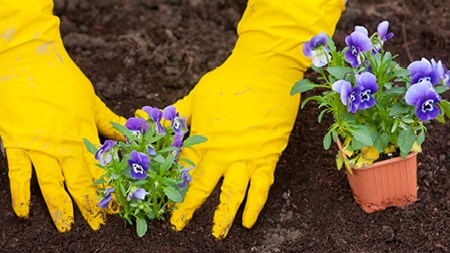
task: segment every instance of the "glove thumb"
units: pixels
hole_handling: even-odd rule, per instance
[[[96,112],[95,118],[97,127],[101,135],[109,139],[118,140],[124,140],[124,136],[112,127],[111,122],[115,122],[119,124],[124,125],[126,121],[126,119],[118,115],[113,112],[102,102],[98,96],[95,96],[95,114]]]
[[[192,102],[195,100],[193,99],[195,92],[196,88],[194,86],[194,89],[187,95],[181,99],[180,99],[172,106],[175,106],[176,110],[183,119],[183,116],[186,120],[187,125],[191,125],[192,111]]]

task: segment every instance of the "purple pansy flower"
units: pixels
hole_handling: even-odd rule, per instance
[[[184,118],[177,117],[172,121],[172,125],[175,132],[178,133],[183,129],[185,129],[187,128],[186,119]]]
[[[146,195],[150,194],[142,188],[140,188],[138,189],[133,191],[128,194],[127,199],[127,201],[131,201],[129,200],[134,199],[144,200]]]
[[[410,65],[406,68],[410,71],[411,83],[412,84],[416,84],[425,81],[427,81],[434,85],[438,84],[440,80],[439,73],[437,69],[433,69],[432,65],[431,64],[427,59],[423,58],[419,61],[415,61],[409,64]]]
[[[161,123],[161,120],[163,115],[162,111],[158,108],[154,108],[149,106],[145,106],[141,109],[146,112],[147,112],[150,118],[154,121],[155,127],[156,130],[159,135],[163,135],[165,134],[165,130]]]
[[[369,51],[372,48],[372,44],[370,40],[366,34],[358,30],[355,31],[350,34],[352,35],[346,36],[345,41],[349,49],[344,54],[346,61],[350,63],[353,67],[358,67],[361,63],[361,58],[360,53]]]
[[[442,79],[444,85],[450,86],[450,70],[447,71],[447,70],[445,66],[440,60],[437,62],[433,59],[431,59],[432,70],[438,72],[440,79]]]
[[[323,32],[322,32],[316,36],[312,37],[311,40],[304,43],[302,49],[304,55],[308,57],[312,58],[312,63],[316,66],[320,67],[325,66],[328,62],[329,59],[331,59],[331,55],[329,53],[329,48],[325,46],[326,44],[328,39],[327,35]]]
[[[377,27],[377,32],[379,36],[374,43],[373,52],[373,54],[375,54],[379,52],[382,49],[385,42],[393,37],[394,35],[392,32],[388,33],[389,23],[388,21],[382,21]]]
[[[174,152],[174,161],[177,162],[178,157],[180,153],[181,149],[183,145],[184,132],[178,132],[180,133],[175,133],[173,143],[171,145],[172,147],[176,147],[177,148]]]
[[[358,109],[364,109],[369,108],[375,105],[376,102],[372,95],[378,91],[378,86],[376,82],[377,81],[375,76],[371,73],[367,72],[364,73],[356,76],[356,81],[357,85],[363,87],[363,89],[359,94],[360,99],[360,103],[358,107]]]
[[[348,106],[348,111],[352,113],[356,113],[361,102],[361,98],[359,94],[364,90],[364,87],[360,86],[355,86],[357,87],[352,88],[350,83],[347,81],[343,80],[339,80],[332,84],[332,89],[337,92],[340,93],[341,100],[343,104]]]
[[[112,151],[117,142],[112,140],[106,140],[103,145],[100,146],[100,147],[95,154],[95,159],[100,162],[101,165],[104,166],[110,162],[111,162],[112,158]]]
[[[131,168],[130,173],[132,178],[137,179],[144,179],[147,177],[146,172],[148,171],[150,160],[150,158],[144,153],[134,150],[130,153],[131,157],[128,161],[128,163]]]
[[[177,114],[176,109],[175,107],[171,105],[172,106],[168,106],[164,108],[163,113],[163,117],[167,120],[172,120],[176,118],[177,116],[178,118],[178,112]]]
[[[181,171],[180,179],[184,181],[183,182],[178,184],[178,186],[181,190],[182,189],[188,186],[188,184],[192,181],[192,177],[189,173],[189,171],[192,169],[190,168],[183,168]]]
[[[125,126],[126,127],[129,129],[136,138],[140,138],[141,135],[146,132],[149,126],[148,122],[146,122],[143,118],[139,118],[131,117],[126,121]]]
[[[382,40],[383,43],[390,39],[394,36],[394,33],[390,32],[391,33],[388,33],[389,23],[388,21],[382,21],[377,27],[377,32],[380,36]]]
[[[171,145],[171,146],[179,148],[181,148],[183,145],[184,132],[179,132],[181,133],[177,133],[174,135],[174,139],[172,144]]]
[[[112,199],[112,192],[116,191],[114,190],[116,189],[111,187],[104,190],[104,197],[98,204],[99,207],[102,208],[107,208]]]
[[[411,86],[407,91],[405,95],[405,99],[407,104],[416,106],[415,112],[419,120],[424,121],[431,120],[435,118],[439,115],[440,111],[439,107],[435,105],[440,102],[441,98],[436,92],[433,87],[432,83],[428,81],[423,81]]]
[[[186,128],[187,127],[186,122],[184,118],[180,118],[178,112],[176,112],[176,108],[175,107],[171,105],[172,106],[167,106],[163,111],[163,117],[167,120],[173,121],[172,122],[172,126],[174,130],[174,132],[178,133],[180,132],[182,128]]]

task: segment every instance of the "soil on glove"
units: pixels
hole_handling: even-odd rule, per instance
[[[322,140],[327,128],[326,122],[320,126],[316,120],[319,112],[312,102],[300,111],[288,145],[279,162],[267,203],[254,227],[248,231],[241,224],[241,209],[227,238],[221,241],[216,240],[210,235],[214,209],[218,203],[219,187],[196,213],[187,227],[182,232],[173,232],[168,221],[150,223],[148,233],[142,238],[137,237],[134,226],[126,226],[118,216],[108,216],[107,224],[100,231],[92,231],[76,209],[73,229],[67,233],[58,233],[52,222],[34,175],[31,186],[31,210],[29,220],[18,219],[12,210],[7,166],[4,156],[0,158],[0,252],[449,252],[450,200],[448,192],[450,160],[450,123],[442,124],[432,123],[422,151],[418,156],[418,202],[403,208],[389,208],[383,211],[370,214],[365,213],[354,201],[345,173],[336,171],[334,161],[337,147],[325,152],[322,147]],[[236,26],[246,6],[246,0],[98,0],[94,1],[72,0],[56,0],[55,13],[61,17],[61,29],[64,41],[69,53],[92,82],[97,93],[113,111],[127,117],[132,116],[133,111],[145,105],[165,107],[188,93],[203,75],[222,63],[230,53],[236,39]],[[386,46],[390,51],[399,54],[398,60],[404,66],[423,57],[440,59],[450,67],[450,20],[448,4],[435,0],[372,0],[368,1],[350,1],[339,23],[334,38],[341,47],[346,35],[352,32],[355,25],[365,25],[372,33],[380,21],[388,19],[395,36]]]

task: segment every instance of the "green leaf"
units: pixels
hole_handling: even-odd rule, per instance
[[[359,150],[369,145],[366,144],[361,142],[356,139],[353,139],[351,143],[351,149],[355,150]]]
[[[148,227],[146,220],[139,217],[136,217],[136,230],[137,234],[139,237],[143,237],[147,231]]]
[[[177,179],[179,180],[172,178],[164,178],[161,180],[161,184],[162,183],[166,185],[175,185],[184,181],[183,179]]]
[[[381,153],[384,149],[389,143],[391,136],[387,133],[382,133],[375,139],[374,146],[377,150],[377,151]]]
[[[301,79],[295,83],[291,90],[290,95],[294,95],[298,93],[302,93],[315,88],[316,87],[318,87],[318,84],[316,84],[307,79]]]
[[[190,160],[186,158],[182,158],[184,157],[178,159],[184,162],[193,167],[197,166]]]
[[[442,99],[439,104],[442,109],[447,117],[450,118],[450,102],[449,102],[446,100]]]
[[[168,198],[174,202],[179,203],[181,203],[183,201],[183,197],[182,196],[178,190],[170,186],[166,186],[168,187],[164,187],[163,190],[165,194]]]
[[[441,94],[447,91],[449,88],[448,86],[437,86],[436,88],[435,86],[435,91],[439,94]]]
[[[401,95],[406,93],[406,88],[404,87],[393,87],[389,89],[385,91],[384,90],[384,94],[389,95]]]
[[[88,151],[89,153],[90,151],[90,153],[95,155],[95,154],[98,150],[99,149],[95,147],[90,141],[85,138],[83,138],[83,141]]]
[[[124,126],[115,122],[111,122],[114,128],[124,135],[127,139],[134,142],[135,140],[136,142],[136,138],[135,138],[130,130]]]
[[[401,154],[402,156],[407,155],[410,151],[413,145],[416,138],[414,131],[412,128],[408,128],[407,130],[401,130],[398,139],[398,143],[397,143],[400,149]]]
[[[124,197],[128,195],[127,194],[125,187],[122,183],[119,183],[120,194]]]
[[[407,124],[411,124],[415,122],[415,120],[411,118],[408,118],[412,116],[408,115],[407,117],[402,117],[402,119],[401,119],[403,123]]]
[[[143,140],[144,138],[145,143],[153,143],[154,141],[152,140],[152,136],[153,136],[155,131],[153,127],[149,127],[144,135]],[[154,123],[149,123],[152,124]]]
[[[174,161],[174,156],[173,154],[169,154],[171,155],[167,156],[164,162],[161,166],[160,169],[163,174],[173,165]]]
[[[330,148],[332,136],[331,135],[331,131],[328,131],[324,137],[323,142],[323,146],[325,150],[328,150]]]
[[[416,141],[418,145],[421,145],[425,139],[425,133],[422,129],[422,131],[420,131],[417,137]]]
[[[191,147],[193,145],[199,144],[207,141],[207,138],[203,136],[199,135],[190,135],[183,143],[183,147]]]
[[[165,136],[163,136],[158,134],[152,137],[147,140],[146,139],[146,143],[154,143],[158,141],[162,138]]]
[[[397,77],[401,77],[408,76],[410,73],[410,71],[406,69],[402,68],[399,69],[395,71],[395,76]]]
[[[323,68],[321,67],[316,66],[312,64],[311,67],[314,71],[321,74],[322,76],[325,75]]]
[[[94,186],[107,183],[102,176],[101,178],[93,182],[93,185],[96,185]]]
[[[155,214],[153,210],[149,208],[148,207],[145,211],[145,212],[147,216],[150,220],[154,220],[155,218]]]
[[[325,114],[326,113],[331,111],[329,109],[325,109],[321,111],[318,117],[318,123],[321,123],[322,119]]]
[[[171,146],[164,148],[158,151],[158,153],[162,153],[169,152],[173,151],[177,149],[177,147],[174,147]]]
[[[161,155],[155,155],[157,156],[153,157],[153,161],[154,160],[160,163],[164,163],[165,161],[164,157]]]
[[[373,145],[373,141],[371,137],[371,132],[372,132],[370,128],[365,126],[357,126],[359,127],[354,127],[351,131],[351,132],[353,136],[352,140],[358,142],[367,146],[369,146]]]
[[[117,180],[120,176],[114,173],[112,173],[110,178],[113,180]]]
[[[340,80],[341,80],[345,79],[346,75],[353,73],[353,68],[350,67],[338,66],[327,67],[327,72],[334,77]]]
[[[306,104],[310,101],[312,100],[319,101],[323,100],[324,99],[320,96],[310,96],[312,97],[308,97],[304,100],[303,101],[301,104],[301,109],[303,109]]]
[[[395,120],[393,125],[391,129],[391,133],[394,133],[397,129],[399,122],[398,120]]]
[[[401,102],[394,104],[391,108],[390,113],[389,111],[389,116],[395,116],[403,114],[409,112],[411,109],[412,108],[405,103]]]

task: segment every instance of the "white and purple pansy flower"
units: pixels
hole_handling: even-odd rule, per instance
[[[165,130],[161,123],[161,120],[163,116],[163,112],[158,108],[154,108],[149,106],[145,106],[141,109],[146,112],[153,121],[155,125],[155,128],[157,132],[159,135],[163,135],[165,134]]]
[[[112,199],[112,192],[116,191],[115,190],[115,188],[111,187],[104,190],[104,197],[98,204],[99,207],[102,208],[107,208]]]
[[[148,171],[150,160],[150,158],[144,153],[133,150],[130,155],[131,157],[128,161],[129,166],[131,167],[130,174],[132,178],[137,179],[144,179],[147,177],[146,172]]]
[[[416,114],[419,120],[424,121],[431,120],[435,118],[439,115],[440,111],[439,107],[435,105],[440,102],[441,98],[434,89],[432,83],[428,81],[423,81],[411,86],[407,91],[405,95],[405,99],[407,104],[416,106],[415,114]]]
[[[362,29],[363,28],[359,28],[353,32],[348,36],[344,39],[349,49],[344,53],[344,56],[347,62],[349,62],[352,66],[353,67],[358,67],[361,63],[361,57],[360,53],[370,51],[372,48],[372,44],[368,36],[368,35],[361,31]]]
[[[193,168],[188,168],[186,167],[181,170],[181,172],[180,179],[184,181],[178,184],[179,189],[183,189],[187,187],[190,182],[192,181],[192,177],[189,173],[189,171]]]
[[[132,199],[144,200],[145,198],[145,197],[150,193],[144,190],[146,189],[140,188],[129,193],[127,197],[127,201],[130,201]]]
[[[350,82],[343,80],[339,80],[332,84],[332,89],[337,92],[340,93],[340,97],[343,104],[348,106],[348,111],[355,114],[358,109],[361,102],[361,99],[360,94],[364,89],[365,88],[361,86],[357,86],[352,88]]]
[[[180,118],[178,112],[176,112],[176,108],[175,107],[171,105],[172,106],[167,106],[163,111],[163,115],[164,119],[169,120],[172,122],[172,126],[174,130],[174,132],[178,133],[180,132],[182,128],[187,128],[186,122],[184,118]]]
[[[149,126],[148,122],[146,122],[143,118],[139,118],[131,117],[126,121],[125,126],[126,127],[129,129],[136,138],[139,138],[143,135],[141,134],[145,134]]]
[[[369,72],[365,72],[365,73],[356,76],[356,80],[357,86],[359,86],[363,87],[363,89],[359,94],[360,99],[360,103],[358,107],[358,109],[366,109],[371,107],[375,105],[376,102],[372,95],[378,91],[378,86],[376,82],[376,76],[373,74]]]
[[[112,140],[106,140],[100,147],[95,154],[95,156],[94,156],[97,161],[99,161],[100,165],[104,166],[110,162],[112,161],[113,155],[113,149],[115,146],[117,142]]]
[[[305,42],[302,47],[302,51],[305,56],[311,58],[312,58],[312,63],[316,66],[321,67],[327,65],[328,61],[331,59],[331,55],[329,54],[330,50],[329,49],[326,45],[328,38],[328,36],[323,32],[322,32],[316,36],[312,37],[310,41]]]
[[[427,59],[423,58],[419,61],[415,61],[409,64],[410,65],[406,68],[410,71],[411,83],[412,84],[416,84],[425,81],[429,82],[433,85],[439,84],[440,80],[440,75],[437,69],[433,69],[432,64]]]

